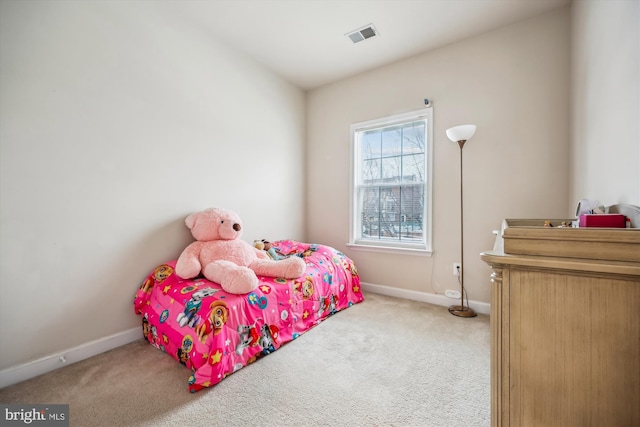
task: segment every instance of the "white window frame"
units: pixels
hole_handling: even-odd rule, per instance
[[[433,180],[433,107],[426,107],[418,110],[353,124],[350,126],[351,140],[350,203],[350,219],[349,242],[347,246],[353,249],[381,252],[394,252],[399,253],[432,256],[432,228],[433,200],[432,196]],[[425,122],[425,161],[424,188],[423,237],[423,243],[387,241],[374,239],[365,239],[361,237],[362,230],[361,217],[358,198],[362,163],[360,145],[358,134],[365,131],[422,120]]]

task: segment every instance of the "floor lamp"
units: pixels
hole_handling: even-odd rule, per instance
[[[477,312],[465,305],[464,300],[465,296],[464,281],[464,236],[463,205],[463,147],[466,141],[470,139],[474,134],[476,130],[476,125],[460,125],[446,130],[446,134],[451,141],[458,143],[460,150],[460,238],[460,260],[461,266],[460,271],[461,301],[460,305],[453,305],[449,307],[449,312],[455,316],[464,317],[475,317]]]

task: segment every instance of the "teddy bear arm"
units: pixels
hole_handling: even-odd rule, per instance
[[[293,279],[302,276],[306,269],[306,264],[302,258],[296,257],[290,257],[278,261],[272,260],[266,260],[260,259],[253,262],[249,267],[256,272],[256,274],[269,277],[278,277],[288,279]]]
[[[178,276],[184,279],[195,278],[200,272],[202,267],[199,260],[199,254],[201,247],[200,242],[195,242],[191,244],[182,252],[177,261],[175,271]]]

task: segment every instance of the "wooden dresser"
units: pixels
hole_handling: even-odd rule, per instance
[[[481,254],[481,258],[492,267],[491,336],[491,426],[512,427],[522,426],[559,427],[640,426],[640,229],[551,229],[506,219],[492,251]]]

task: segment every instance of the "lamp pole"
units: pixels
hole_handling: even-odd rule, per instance
[[[463,203],[464,199],[463,194],[463,147],[466,141],[467,140],[457,140],[460,150],[460,234],[461,232],[460,241],[460,257],[461,269],[460,273],[461,295],[461,301],[460,306],[450,306],[448,311],[452,314],[461,317],[474,317],[477,315],[474,310],[469,307],[465,307],[464,300],[465,295],[464,282],[464,234]]]
[[[459,306],[453,305],[449,307],[449,312],[454,315],[461,317],[475,317],[477,313],[469,307],[465,307],[464,300],[465,296],[464,279],[464,271],[465,267],[464,260],[464,239],[463,198],[463,146],[475,133],[476,129],[476,125],[461,125],[446,130],[447,137],[453,142],[457,142],[460,149],[460,237],[460,257],[461,269],[460,273],[461,297],[461,302]]]
[[[460,247],[460,258],[461,266],[460,270],[461,286],[461,302],[460,306],[464,308],[464,241],[464,228],[463,211],[464,213],[463,204],[464,199],[463,194],[463,147],[466,141],[467,140],[459,140],[458,143],[460,150],[460,230],[461,234]]]

